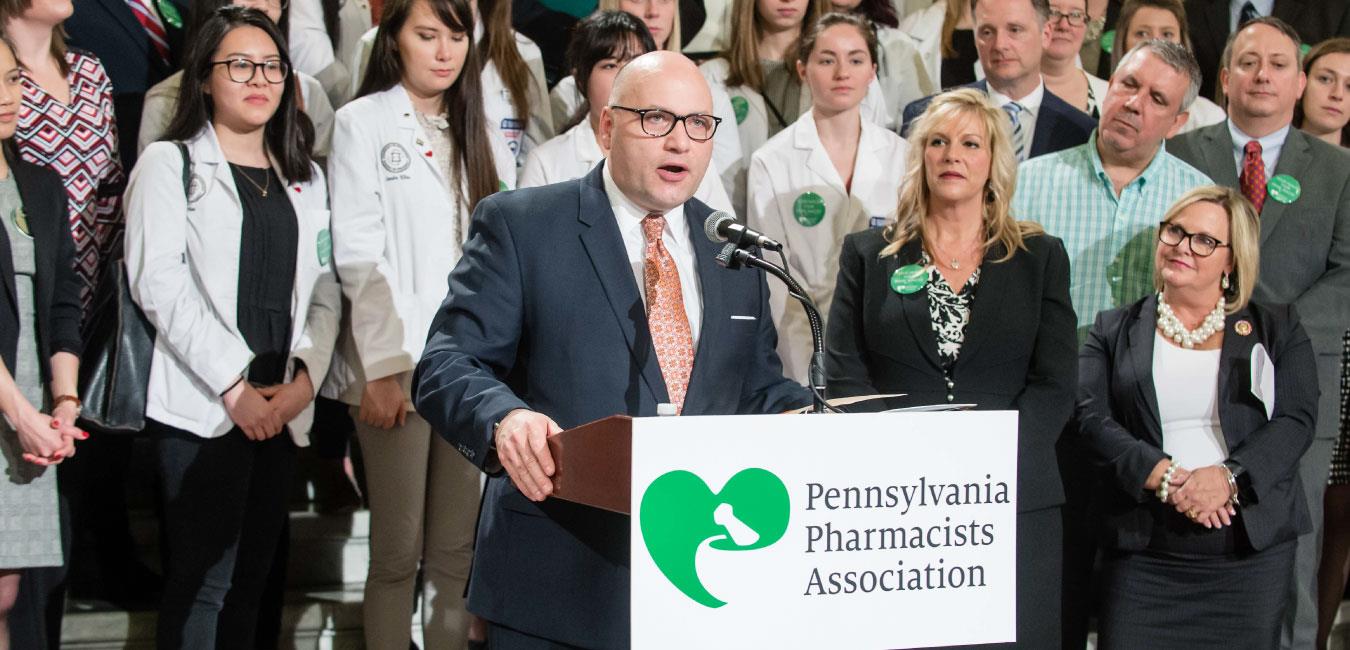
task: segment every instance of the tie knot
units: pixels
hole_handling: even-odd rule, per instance
[[[1258,156],[1262,154],[1262,147],[1259,141],[1255,140],[1252,140],[1245,144],[1244,150],[1247,155],[1254,155]]]
[[[648,242],[660,241],[665,225],[665,220],[663,215],[656,213],[650,213],[642,221],[642,227],[645,237]]]
[[[1018,116],[1024,109],[1018,102],[1009,102],[1002,107],[1013,119],[1016,119]]]

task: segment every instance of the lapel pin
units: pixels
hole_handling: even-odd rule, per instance
[[[1250,322],[1246,320],[1240,320],[1234,324],[1234,331],[1241,336],[1248,336],[1252,331],[1252,326]]]

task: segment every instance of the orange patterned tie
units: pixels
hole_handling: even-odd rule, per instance
[[[684,304],[681,284],[675,261],[661,241],[666,219],[661,215],[653,213],[643,219],[642,225],[646,241],[644,257],[644,279],[649,327],[659,366],[666,383],[668,394],[678,413],[682,408],[692,369],[694,355],[691,332]]]

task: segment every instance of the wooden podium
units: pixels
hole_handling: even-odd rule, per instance
[[[630,514],[632,436],[632,417],[615,415],[563,431],[547,439],[548,447],[556,465],[553,478],[553,497],[622,514]]]

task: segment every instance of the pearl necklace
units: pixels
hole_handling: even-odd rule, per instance
[[[1224,326],[1225,308],[1225,298],[1221,295],[1214,310],[1207,315],[1199,327],[1193,331],[1186,328],[1163,298],[1160,292],[1158,296],[1157,318],[1156,327],[1166,336],[1187,350],[1203,343],[1215,333],[1222,330]]]

